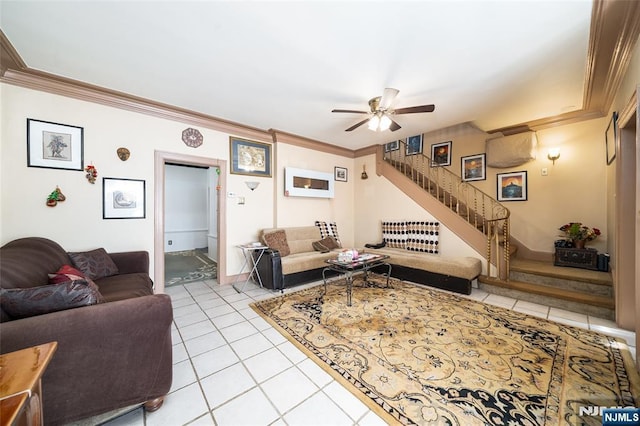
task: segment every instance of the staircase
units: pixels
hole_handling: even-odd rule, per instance
[[[505,280],[509,280],[509,264],[512,251],[510,247],[509,210],[492,197],[475,187],[447,169],[433,164],[430,158],[421,153],[406,155],[406,144],[399,140],[399,149],[386,152],[379,145],[377,153],[377,173],[386,177],[401,190],[433,215],[477,251],[485,255],[487,275]]]
[[[615,306],[611,274],[605,272],[554,266],[551,261],[547,262],[518,259],[512,259],[509,280],[501,280],[486,276],[479,276],[479,288],[491,293],[576,312],[611,320],[615,320]]]
[[[496,200],[484,193],[443,167],[433,167],[430,159],[423,154],[407,155],[405,144],[400,140],[398,150],[383,152],[383,147],[379,145],[377,153],[377,173],[384,176],[477,251],[484,254],[487,274],[479,277],[479,287],[488,292],[608,319],[614,319],[614,302],[612,281],[609,273],[564,267],[553,266],[551,259],[547,262],[526,260],[516,258],[517,245],[511,243],[509,210]]]

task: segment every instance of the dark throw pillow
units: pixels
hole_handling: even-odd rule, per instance
[[[279,251],[281,257],[289,256],[290,250],[287,240],[285,230],[279,230],[272,232],[263,234],[263,241],[268,247]]]
[[[318,251],[322,253],[326,253],[330,251],[327,247],[322,244],[321,241],[316,241],[312,243],[312,247],[313,247],[315,251]]]
[[[94,280],[118,274],[118,268],[103,247],[87,252],[73,252],[68,254],[71,259],[74,266],[78,269],[88,278]]]
[[[336,240],[333,236],[328,236],[320,240],[312,243],[314,250],[319,251],[324,253],[340,247]]]
[[[73,308],[97,304],[104,300],[95,285],[91,286],[87,280],[81,279],[55,284],[29,288],[0,289],[0,302],[3,310],[14,319],[24,318]]]

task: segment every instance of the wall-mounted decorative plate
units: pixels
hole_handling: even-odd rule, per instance
[[[182,139],[185,144],[190,147],[195,148],[199,147],[203,142],[203,137],[201,133],[196,129],[190,128],[186,128],[182,133]]]

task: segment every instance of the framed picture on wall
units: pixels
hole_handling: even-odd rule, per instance
[[[256,176],[271,177],[271,145],[266,143],[257,142],[231,137],[230,138],[230,145],[231,173]]]
[[[451,155],[452,141],[443,142],[431,145],[431,167],[446,166],[451,166]]]
[[[32,119],[27,119],[27,139],[28,167],[36,167],[83,171],[83,128],[74,126]]]
[[[389,152],[399,150],[400,142],[397,140],[384,144],[384,152]]]
[[[406,139],[406,155],[414,155],[419,154],[423,152],[423,135],[421,134],[419,135],[411,136]]]
[[[347,182],[348,180],[348,170],[347,168],[335,166],[334,169],[334,179],[337,181]]]
[[[463,181],[477,181],[486,179],[486,153],[467,156],[461,158],[461,176]]]
[[[605,136],[606,160],[606,164],[609,165],[613,162],[617,154],[618,138],[619,133],[617,121],[617,113],[614,111],[606,129]]]
[[[517,172],[505,173],[497,174],[497,197],[498,201],[527,201],[527,171],[519,171]]]
[[[145,218],[146,212],[145,181],[132,179],[110,178],[105,177],[103,180],[103,219],[136,219]]]

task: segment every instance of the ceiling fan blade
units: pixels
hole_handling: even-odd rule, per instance
[[[367,114],[370,112],[365,111],[353,110],[335,109],[334,109],[330,112],[335,113],[358,113]]]
[[[369,121],[369,118],[363,120],[352,126],[346,129],[347,132],[352,131]]]
[[[392,123],[389,128],[392,132],[399,130],[401,127],[398,123],[391,119]]]
[[[399,90],[392,88],[385,88],[385,89],[379,103],[379,109],[384,110],[385,110],[389,109],[399,92]]]
[[[416,106],[413,107],[401,108],[394,110],[395,115],[396,114],[402,114],[419,113],[432,112],[435,110],[435,106],[432,104],[428,105]]]

